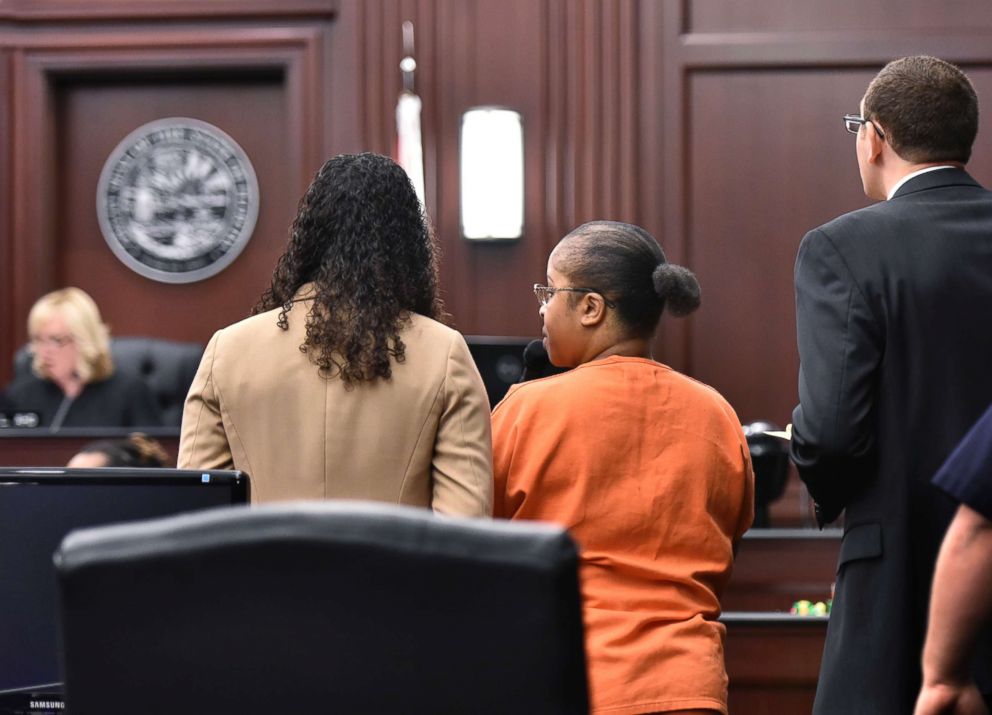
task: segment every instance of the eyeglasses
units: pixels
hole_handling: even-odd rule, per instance
[[[31,336],[29,339],[29,346],[31,350],[38,350],[44,347],[61,348],[73,342],[73,335],[52,335],[50,336]]]
[[[533,289],[535,295],[538,301],[541,306],[546,306],[556,292],[568,292],[595,293],[601,295],[606,305],[611,308],[616,308],[615,304],[604,296],[601,291],[589,288],[565,287],[551,287],[539,284],[534,284]]]
[[[849,115],[844,115],[843,120],[847,131],[854,134],[858,133],[862,125],[871,123],[878,135],[884,140],[885,136],[881,129],[869,119],[863,117],[859,115],[847,114]]]

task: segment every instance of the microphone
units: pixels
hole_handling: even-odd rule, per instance
[[[524,367],[520,378],[518,382],[522,382],[543,377],[547,374],[546,372],[551,366],[550,359],[541,339],[535,339],[528,343],[523,352],[523,359]]]

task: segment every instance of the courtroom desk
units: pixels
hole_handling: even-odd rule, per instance
[[[721,602],[724,611],[785,612],[798,600],[825,601],[831,597],[831,586],[834,581],[842,533],[841,529],[753,529],[746,532],[739,545],[731,577]]]
[[[175,459],[178,450],[179,430],[174,427],[150,427],[142,428],[64,428],[53,434],[46,429],[0,429],[0,466],[11,467],[32,466],[61,467],[85,445],[97,441],[121,439],[134,432],[140,432],[159,441],[170,456]]]
[[[802,617],[783,613],[751,612],[725,612],[720,620],[726,625],[725,658],[729,681],[729,712],[733,715],[798,715],[811,712],[818,676],[828,618],[813,616]]]

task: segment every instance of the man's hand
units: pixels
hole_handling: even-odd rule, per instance
[[[914,715],[990,715],[986,705],[974,682],[953,683],[945,683],[925,684],[921,691],[916,704]]]

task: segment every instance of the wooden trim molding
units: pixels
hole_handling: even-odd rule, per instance
[[[855,32],[821,31],[759,33],[693,33],[681,35],[675,49],[681,64],[692,69],[719,68],[828,66],[833,67],[880,67],[893,58],[925,52],[958,64],[966,64],[985,61],[988,57],[988,34],[961,31],[928,35],[926,45],[921,47],[919,35],[894,33],[890,28]]]
[[[20,22],[116,20],[232,19],[280,17],[334,18],[338,12],[338,0],[286,0],[276,3],[271,0],[88,0],[84,3],[77,0],[0,0],[0,20]]]
[[[13,274],[12,252],[13,230],[13,213],[9,210],[0,211],[0,278],[0,305],[5,306],[0,312],[0,388],[8,383],[12,376],[12,367],[13,343],[8,344],[7,337],[11,335],[16,318],[11,307],[15,293],[11,278]],[[12,54],[9,50],[0,50],[0,137],[11,137],[13,102],[10,85]],[[8,140],[0,141],[0,206],[8,206],[14,177],[11,159],[12,143]]]
[[[123,439],[131,430],[121,429],[76,429],[70,428],[56,435],[47,434],[45,429],[10,429],[0,432],[0,464],[7,466],[32,467],[62,467],[87,444],[108,439]],[[161,443],[170,458],[178,454],[178,431],[161,428],[149,428],[142,431]],[[167,466],[176,466],[174,462]]]

